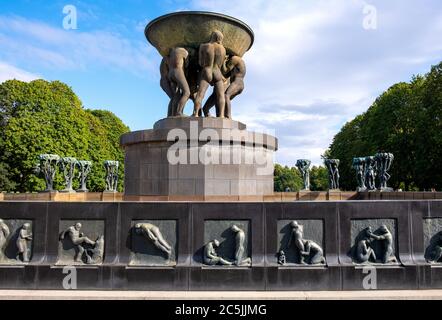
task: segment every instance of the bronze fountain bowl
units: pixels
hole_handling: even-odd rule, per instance
[[[243,22],[235,18],[225,15],[211,12],[193,11],[182,11],[161,16],[151,21],[145,28],[145,35],[147,39],[159,52],[163,57],[168,55],[171,48],[181,47],[198,49],[201,43],[209,42],[212,32],[216,30],[221,31],[224,36],[223,44],[229,54],[233,54],[242,57],[252,46],[254,39],[254,34],[251,28]]]

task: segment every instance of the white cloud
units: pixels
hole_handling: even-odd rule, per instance
[[[10,80],[14,79],[23,81],[28,82],[37,79],[41,78],[40,76],[26,71],[0,61],[0,83],[1,83],[7,80]]]
[[[128,39],[119,34],[105,31],[95,31],[83,32],[79,30],[66,30],[54,27],[41,22],[32,21],[21,17],[12,17],[0,16],[0,42],[2,46],[0,57],[5,60],[17,63],[24,63],[28,65],[34,63],[39,66],[59,70],[75,70],[93,67],[104,67],[112,69],[122,69],[131,73],[144,76],[156,74],[157,56],[154,51],[146,42]]]
[[[233,6],[230,2],[220,1],[193,0],[193,9],[221,12],[239,18],[251,26],[255,33],[254,47],[244,56],[248,69],[245,92],[233,101],[233,116],[255,130],[274,129],[279,139],[280,149],[277,154],[278,161],[292,165],[300,158],[310,158],[316,164],[322,163],[320,156],[328,147],[333,137],[344,123],[367,109],[380,93],[396,82],[409,80],[413,74],[429,70],[431,64],[438,62],[442,54],[440,38],[442,27],[440,11],[441,5],[438,0],[426,0],[418,2],[409,0],[393,0],[389,1],[373,0],[303,0],[295,1],[277,0],[273,1],[259,0],[255,1],[237,0]],[[363,7],[367,3],[377,8],[378,21],[376,30],[365,30],[362,23],[364,18]]]
[[[220,12],[239,18],[251,26],[255,33],[255,42],[253,48],[244,56],[248,69],[245,92],[233,101],[233,117],[245,123],[253,130],[273,130],[280,141],[280,149],[277,154],[278,161],[293,166],[297,158],[310,158],[314,164],[322,163],[320,156],[329,145],[333,137],[343,124],[368,108],[378,95],[396,82],[409,80],[413,74],[425,72],[442,57],[442,13],[440,0],[366,0],[299,0],[295,1],[279,0],[237,0],[233,3],[222,0],[193,0],[183,6],[183,1],[168,0],[171,6]],[[139,40],[128,39],[120,34],[106,31],[68,31],[45,24],[18,17],[0,16],[0,59],[11,65],[23,67],[34,66],[65,70],[87,69],[94,67],[125,70],[139,76],[158,77],[159,54],[140,36]],[[377,8],[378,21],[376,30],[364,30],[362,23],[364,18],[363,6],[367,3]],[[142,32],[147,21],[141,21],[133,26],[136,33]]]

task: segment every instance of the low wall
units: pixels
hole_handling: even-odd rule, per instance
[[[92,202],[99,201],[110,202],[133,201],[155,202],[164,201],[207,202],[280,202],[303,201],[334,201],[357,200],[427,200],[442,199],[442,192],[363,192],[333,191],[329,192],[317,191],[301,191],[299,192],[276,192],[272,195],[256,196],[126,196],[122,193],[91,192],[85,193],[64,193],[60,192],[24,193],[0,193],[0,201],[45,201],[68,202]]]
[[[426,263],[424,255],[429,245],[442,230],[442,200],[418,201],[358,201],[221,203],[127,202],[102,203],[94,202],[0,202],[0,217],[9,230],[9,237],[1,243],[4,249],[0,262],[0,289],[63,289],[63,282],[67,275],[63,269],[65,265],[76,265],[77,289],[126,290],[363,290],[365,278],[374,271],[377,289],[431,289],[442,288],[442,263]],[[374,230],[385,224],[391,232],[393,255],[397,262],[387,264],[375,263],[372,269],[354,262],[350,253],[357,234],[370,225]],[[74,263],[75,248],[67,242],[66,230],[78,222],[82,223],[82,233],[94,240],[104,235],[104,259],[94,264]],[[290,223],[293,219],[303,226],[303,238],[314,242],[323,248],[325,265],[297,264],[293,246],[286,244],[290,233]],[[251,265],[237,266],[209,266],[202,263],[204,244],[213,239],[218,239],[221,244],[217,250],[219,255],[231,261],[235,256],[235,237],[231,225],[237,225],[244,233],[243,259],[251,258]],[[171,248],[170,254],[166,255],[153,246],[151,241],[134,231],[134,226],[139,223],[155,224]],[[32,226],[33,236],[28,243],[30,263],[22,263],[15,260],[17,236],[25,222]],[[284,248],[287,258],[285,266],[278,264],[277,252]]]

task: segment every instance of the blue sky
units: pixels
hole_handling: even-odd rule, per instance
[[[158,70],[160,56],[145,40],[143,30],[147,22],[163,14],[180,10],[204,10],[221,12],[241,19],[251,26],[255,33],[255,44],[244,57],[248,67],[245,92],[233,101],[233,117],[246,123],[250,129],[267,131],[276,135],[280,140],[280,149],[277,154],[277,162],[292,165],[300,158],[308,158],[319,164],[320,156],[329,145],[333,136],[344,123],[367,109],[378,95],[396,82],[409,81],[413,74],[426,73],[432,65],[442,61],[442,2],[438,0],[273,0],[236,0],[233,4],[227,1],[180,0],[152,1],[144,0],[86,1],[0,0],[0,82],[13,78],[28,81],[38,78],[63,81],[73,88],[87,108],[99,108],[111,110],[134,130],[151,128],[155,121],[164,117],[167,107],[167,98],[160,88]],[[78,15],[77,30],[63,30],[63,8],[67,5],[75,5]],[[376,29],[366,29],[367,8],[376,11]],[[190,113],[192,106],[189,102],[185,110]]]

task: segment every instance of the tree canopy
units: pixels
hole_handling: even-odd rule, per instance
[[[330,157],[341,159],[340,171],[341,177],[340,183],[343,189],[352,190],[356,189],[356,182],[355,171],[351,168],[352,158],[373,155],[378,152],[392,152],[395,157],[390,172],[392,177],[388,184],[395,188],[401,188],[405,190],[417,190],[442,189],[442,166],[437,164],[442,155],[442,63],[432,67],[430,72],[424,76],[414,76],[409,83],[397,83],[379,96],[368,110],[343,126],[339,133],[335,136],[329,150]]]
[[[296,167],[282,166],[278,164],[275,164],[274,175],[274,190],[277,192],[285,192],[288,187],[292,193],[303,189],[304,185],[302,177],[300,173]],[[320,167],[313,166],[310,170],[310,190],[315,191],[323,191],[327,190],[328,186],[328,175],[326,167],[318,166]]]
[[[36,80],[28,83],[15,80],[10,80],[0,84],[0,190],[26,192],[40,191],[45,189],[45,183],[41,176],[36,175],[34,171],[39,154],[48,153],[57,154],[63,157],[74,157],[80,160],[89,160],[93,162],[93,167],[88,179],[88,188],[92,191],[104,191],[105,184],[104,179],[105,173],[103,165],[104,160],[120,160],[120,179],[123,179],[124,167],[123,162],[124,158],[123,151],[119,146],[119,136],[130,130],[122,121],[109,111],[84,109],[80,100],[69,86],[59,81],[50,82],[43,80]],[[62,189],[62,179],[61,174],[57,174],[54,186],[58,189]],[[77,178],[73,187],[78,187]],[[123,184],[120,184],[120,192]]]

